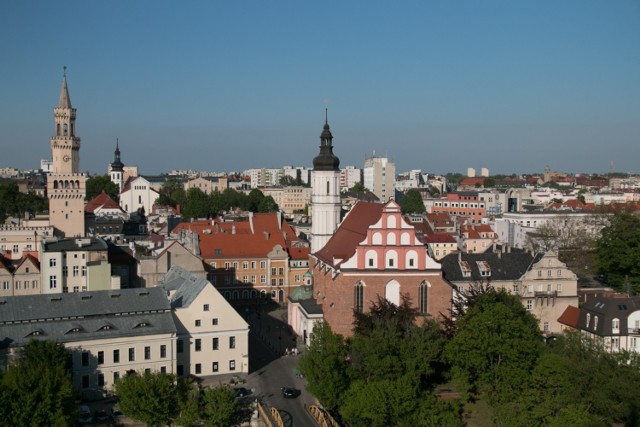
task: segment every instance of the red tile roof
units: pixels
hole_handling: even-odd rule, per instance
[[[180,228],[189,229],[197,232],[199,236],[201,257],[208,259],[219,259],[263,257],[272,250],[275,245],[279,244],[284,249],[290,248],[294,242],[300,242],[293,229],[285,220],[280,219],[280,225],[277,220],[281,217],[276,213],[257,213],[248,221],[228,223],[217,221],[208,221],[204,224],[188,223],[179,224]]]
[[[569,305],[558,319],[558,322],[576,329],[578,329],[578,322],[580,314],[580,309],[576,307]]]
[[[119,205],[114,201],[103,191],[93,199],[89,201],[85,207],[85,212],[92,213],[98,208],[113,209],[120,209]]]
[[[460,185],[467,186],[475,186],[476,184],[480,185],[484,185],[485,177],[469,177],[465,178],[460,181]]]
[[[448,233],[436,233],[428,236],[425,236],[425,239],[424,239],[426,243],[457,243],[457,241],[454,236]]]
[[[375,203],[358,201],[347,214],[337,230],[324,247],[314,254],[316,257],[333,266],[333,258],[347,259],[351,257],[355,252],[357,245],[365,239],[369,227],[374,224],[380,219],[384,205],[380,203]]]

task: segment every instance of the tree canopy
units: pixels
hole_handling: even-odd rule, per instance
[[[32,340],[25,346],[22,356],[14,363],[10,364],[0,381],[0,415],[5,425],[22,426],[42,425],[63,426],[72,425],[77,415],[77,409],[75,405],[75,394],[72,386],[71,355],[63,345],[52,341],[38,341]]]
[[[25,194],[20,192],[17,183],[12,182],[7,184],[0,184],[0,222],[3,222],[9,216],[24,217],[25,213],[34,214],[46,211],[48,208],[48,199],[31,192]]]
[[[356,182],[350,189],[349,187],[349,191],[352,192],[358,193],[367,191],[367,189],[362,182]]]
[[[416,188],[412,188],[407,190],[402,199],[401,204],[401,211],[403,214],[420,213],[425,213],[426,209],[420,192]]]
[[[640,218],[627,212],[621,212],[614,215],[607,226],[602,229],[601,237],[596,242],[596,264],[598,272],[604,276],[605,282],[618,290],[624,290],[627,283],[632,286],[635,292],[640,292]]]
[[[119,201],[119,189],[117,185],[111,181],[108,175],[96,175],[87,179],[86,186],[86,200],[91,200],[99,195],[103,191],[112,199],[115,201]]]

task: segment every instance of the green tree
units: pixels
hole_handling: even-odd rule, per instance
[[[307,379],[307,388],[328,410],[336,409],[340,405],[342,395],[348,386],[348,380],[346,368],[347,349],[343,337],[333,332],[327,323],[319,322],[314,326],[308,351],[301,355],[299,365],[301,371]]]
[[[106,175],[96,175],[89,178],[86,182],[86,200],[91,200],[99,195],[103,191],[112,199],[115,201],[119,201],[119,189],[117,185],[111,181],[111,179]]]
[[[184,189],[184,185],[179,181],[175,178],[168,178],[162,186],[159,192],[159,196],[156,202],[156,204],[164,206],[165,205],[169,205],[175,207],[179,205],[183,206],[186,201],[186,193]]]
[[[359,193],[367,191],[367,188],[364,186],[362,182],[357,182],[348,190],[351,192]]]
[[[263,193],[260,189],[256,188],[254,188],[249,192],[248,197],[250,202],[250,206],[249,210],[253,212],[258,212],[258,207],[259,209],[260,204],[265,197]]]
[[[285,175],[280,178],[279,184],[283,186],[301,186],[303,185],[302,180],[298,177],[294,178],[288,175]]]
[[[401,203],[401,211],[403,214],[418,213],[425,213],[426,209],[421,194],[417,189],[411,188],[405,193]]]
[[[187,199],[182,211],[183,216],[186,218],[201,218],[206,217],[209,212],[210,203],[209,202],[209,198],[198,188],[190,188],[187,192]]]
[[[452,366],[452,373],[459,390],[466,394],[468,398],[477,393],[484,393],[491,404],[498,405],[523,389],[529,378],[529,374],[534,367],[541,349],[541,339],[537,320],[523,307],[518,297],[501,290],[490,288],[485,292],[480,294],[475,302],[457,321],[455,333],[446,346],[445,355]]]
[[[495,187],[496,183],[495,179],[491,177],[488,177],[484,179],[483,186],[485,188],[491,188]]]
[[[235,399],[236,395],[235,391],[225,384],[221,384],[215,388],[205,390],[203,394],[203,402],[202,406],[203,418],[206,426],[217,427],[224,427],[229,426],[238,408]]]
[[[120,409],[131,418],[145,423],[150,426],[167,425],[178,413],[177,381],[175,375],[153,372],[142,372],[129,374],[117,380],[115,384],[115,392],[119,399]]]
[[[24,217],[25,213],[33,214],[48,210],[48,199],[31,192],[25,194],[20,192],[17,183],[11,182],[10,184],[0,184],[0,222],[2,222],[9,216]]]
[[[0,383],[0,398],[4,404],[2,409],[3,421],[6,425],[21,426],[43,425],[60,426],[71,425],[77,416],[77,410],[75,404],[75,396],[72,386],[71,355],[62,344],[51,341],[38,341],[32,340],[25,347],[22,357],[9,366]]]
[[[272,196],[266,196],[265,198],[261,200],[258,206],[258,212],[263,213],[274,212],[278,212],[279,208]]]
[[[606,282],[617,290],[624,290],[627,282],[632,286],[635,292],[640,292],[640,218],[627,212],[621,212],[612,217],[609,225],[602,229],[601,237],[596,242],[596,264],[598,272],[604,276]]]

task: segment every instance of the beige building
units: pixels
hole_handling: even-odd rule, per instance
[[[211,283],[182,269],[173,266],[158,286],[168,294],[177,327],[177,341],[176,354],[178,375],[188,375],[207,376],[248,372],[249,364],[249,325],[225,299]]]
[[[441,260],[444,277],[457,288],[458,293],[463,295],[472,286],[482,283],[487,283],[498,289],[504,289],[511,293],[519,295],[523,305],[539,320],[540,328],[545,334],[561,333],[563,329],[558,320],[568,306],[578,306],[577,286],[577,276],[562,263],[554,252],[532,255],[531,253],[519,250],[498,250],[481,253],[465,253],[451,254]]]
[[[225,177],[210,177],[212,178],[196,177],[198,178],[191,179],[185,182],[184,186],[185,192],[192,188],[197,188],[201,190],[204,194],[210,194],[217,191],[221,193],[228,188],[228,179]]]
[[[32,295],[41,293],[40,282],[41,278],[39,261],[34,255],[26,254],[18,260],[12,261],[0,256],[0,297],[9,296]]]
[[[391,162],[385,157],[380,157],[375,155],[365,160],[363,172],[363,182],[365,187],[376,195],[382,202],[386,202],[395,197],[395,164]]]
[[[129,289],[83,293],[67,293],[56,295],[39,295],[4,298],[0,308],[0,323],[4,336],[10,344],[0,347],[1,363],[5,366],[12,357],[20,353],[21,348],[31,339],[51,340],[63,343],[72,353],[73,385],[86,398],[99,398],[113,388],[114,381],[128,372],[149,370],[173,373],[176,368],[176,328],[164,290],[159,289]]]
[[[40,255],[41,277],[41,293],[49,294],[116,289],[120,287],[119,276],[111,276],[111,268],[108,262],[108,255],[107,244],[101,239],[93,237],[89,238],[43,240],[41,246]]]
[[[83,237],[85,232],[84,211],[84,201],[86,193],[86,174],[80,172],[80,160],[79,156],[80,144],[80,138],[76,136],[75,129],[76,109],[72,107],[69,96],[65,70],[58,106],[54,108],[54,115],[55,129],[50,141],[52,153],[52,172],[47,179],[47,192],[49,200],[49,207],[50,223],[65,237]]]
[[[15,226],[6,226],[0,225],[0,254],[8,258],[15,260],[22,258],[26,253],[39,251],[40,242],[44,238],[53,236],[54,230],[52,226],[33,227]]]
[[[201,278],[206,278],[206,274],[202,259],[192,253],[176,240],[164,248],[151,256],[143,256],[138,258],[138,274],[142,287],[151,287],[156,286],[173,266],[179,267]]]
[[[295,213],[303,211],[311,202],[311,187],[293,186],[288,186],[286,187],[268,187],[260,189],[265,196],[271,196],[279,207],[286,215],[291,216]]]

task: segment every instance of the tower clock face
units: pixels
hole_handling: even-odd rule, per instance
[[[70,156],[68,155],[64,155],[63,157],[63,161],[66,162],[68,162],[70,160]]]

